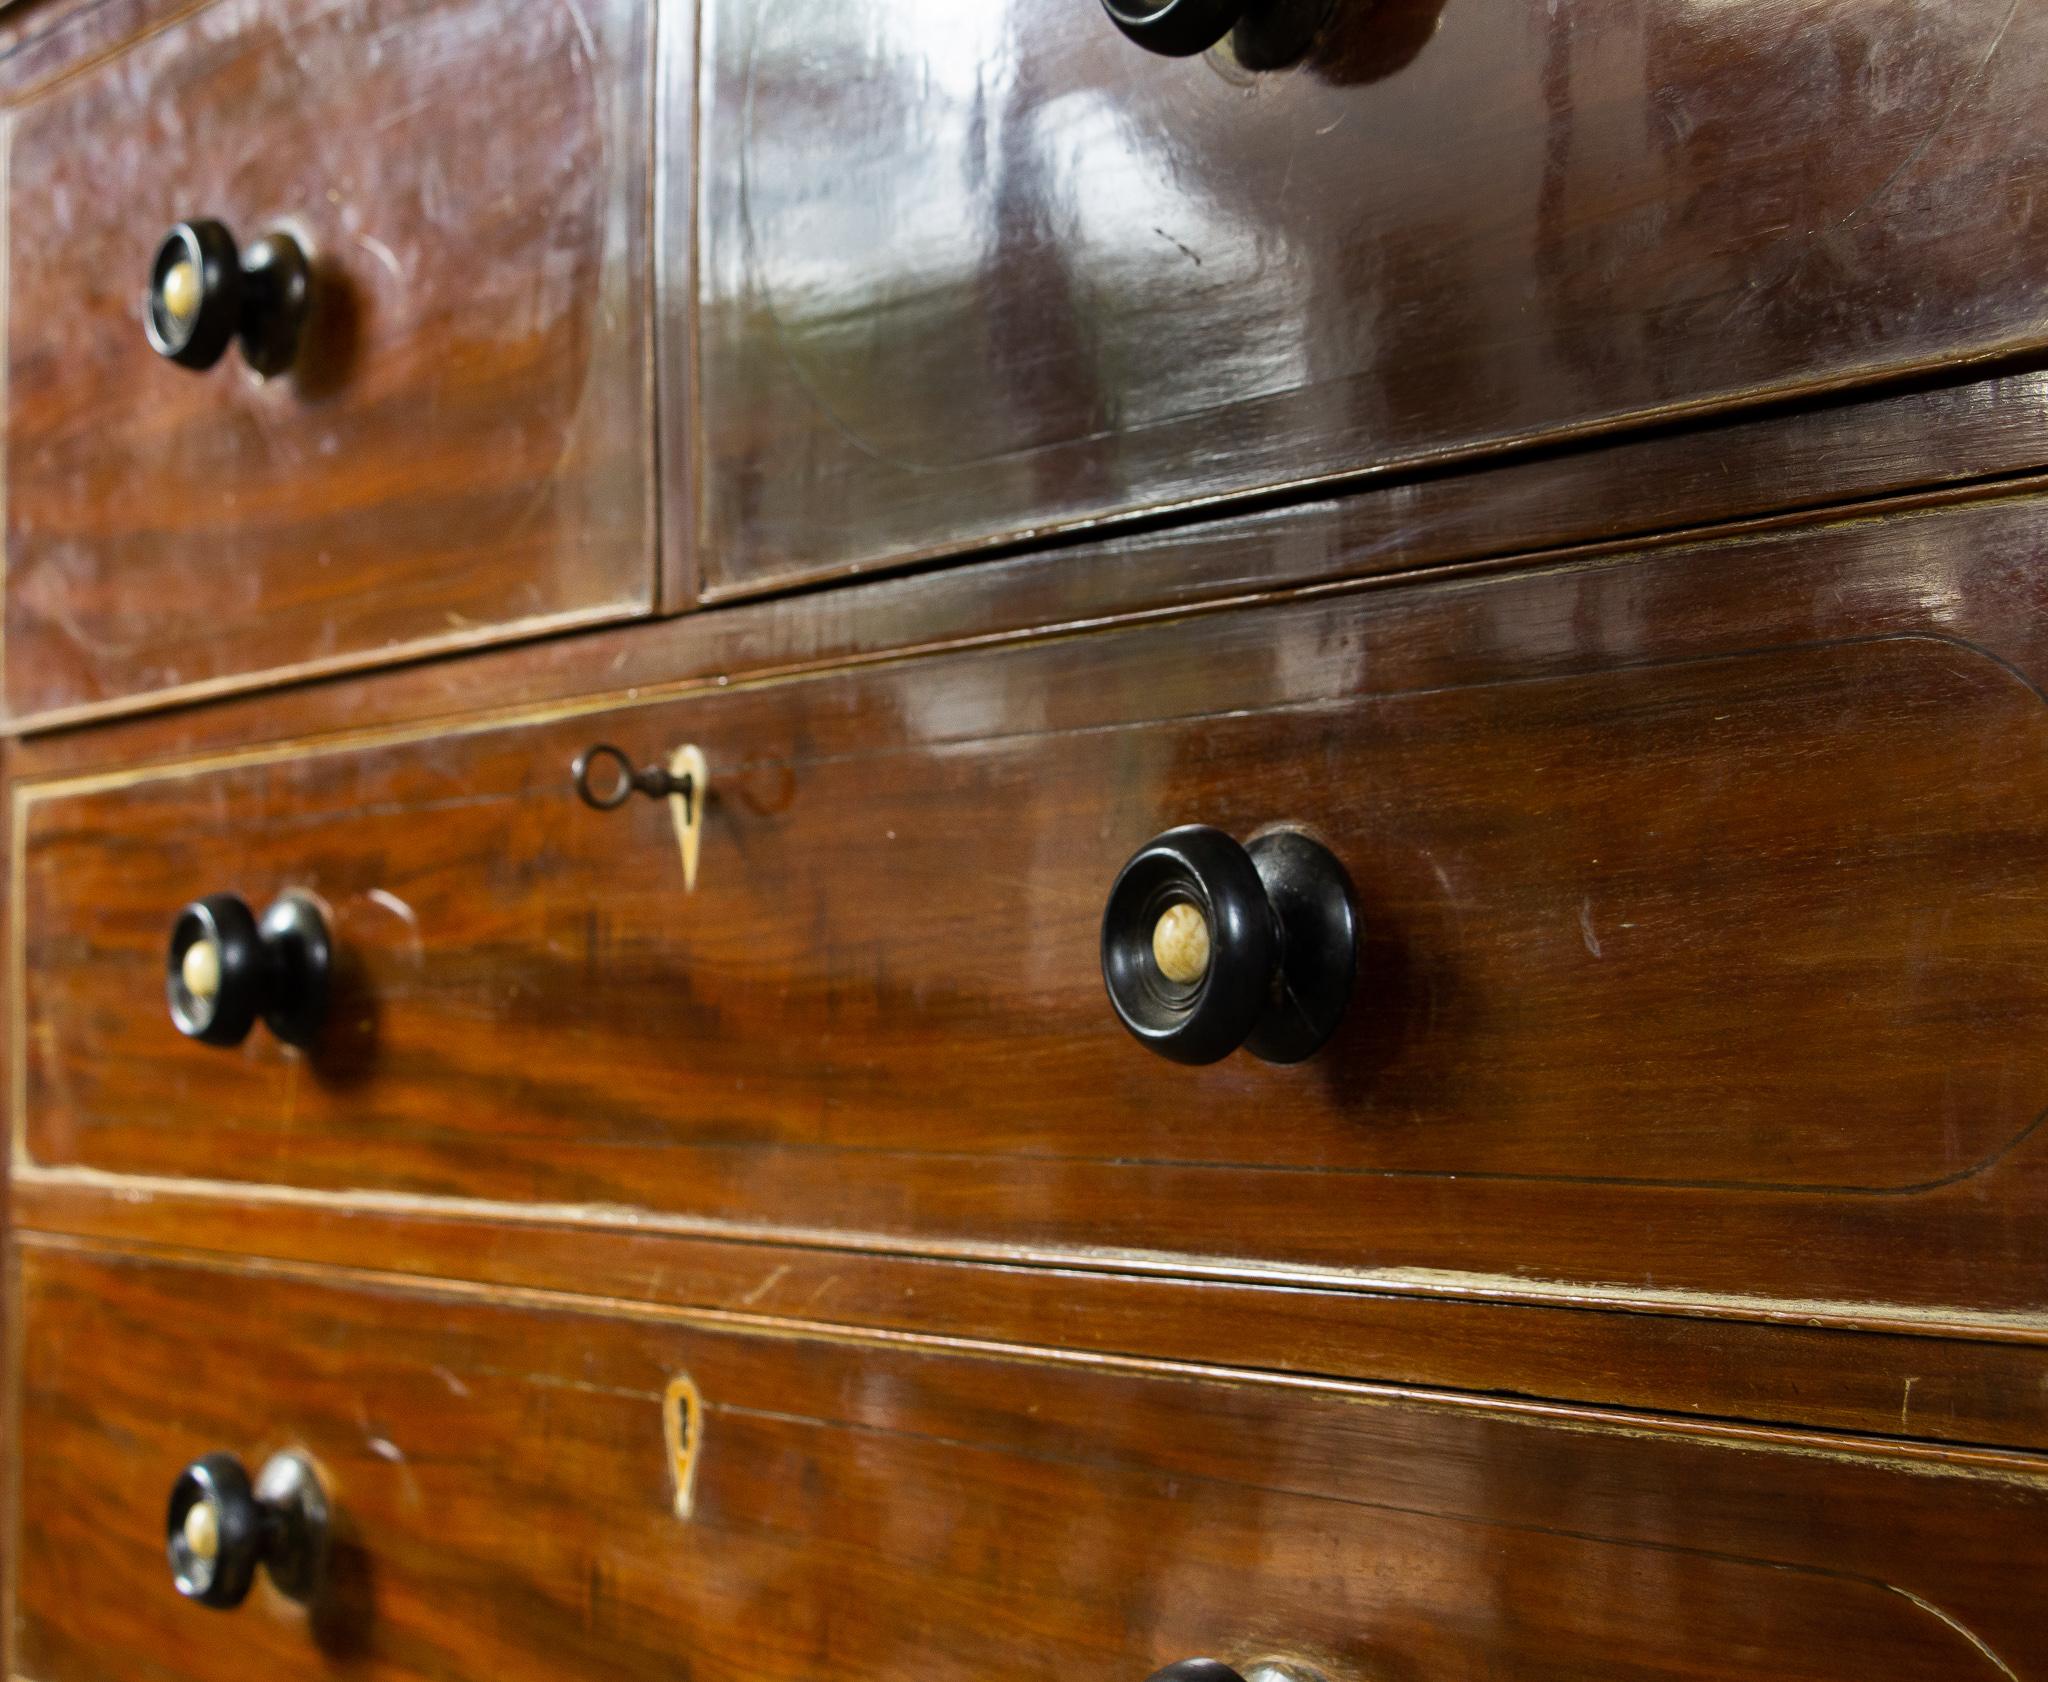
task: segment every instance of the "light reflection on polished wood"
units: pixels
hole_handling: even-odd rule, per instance
[[[645,612],[653,605],[655,563],[647,261],[648,9],[638,0],[219,0],[35,94],[10,118],[6,488],[6,708],[16,719],[242,684],[272,669],[328,668]],[[233,355],[205,374],[167,364],[144,341],[136,304],[164,229],[194,215],[220,218],[244,244],[281,225],[314,254],[311,313],[299,356],[286,374],[258,383]],[[55,34],[93,31],[90,12]]]
[[[601,1297],[1109,1353],[1143,1352],[1186,1362],[1618,1405],[1665,1412],[2048,1450],[2048,1326],[2027,1315],[1877,1313],[1869,1307],[1743,1300],[1706,1305],[1642,1289],[1556,1291],[1512,1279],[1406,1277],[1350,1290],[1263,1273],[1252,1280],[1178,1279],[1161,1269],[1037,1262],[1021,1250],[972,1259],[906,1256],[875,1248],[689,1234],[640,1215],[618,1224],[511,1206],[441,1205],[171,1181],[114,1180],[25,1167],[15,1174],[13,1215],[23,1230],[476,1281],[486,1286],[549,1287]]]
[[[673,265],[664,296],[674,385],[693,378],[701,406],[699,559],[708,595],[722,597],[1147,510],[1475,452],[2041,347],[2048,137],[2037,93],[2048,58],[2048,11],[2011,0],[1451,0],[1342,4],[1300,68],[1255,77],[1219,57],[1167,62],[1126,43],[1089,0],[706,0],[702,112],[682,104],[668,131],[702,121],[702,186],[671,178],[672,217],[701,204],[696,292]]]
[[[678,1669],[780,1682],[812,1678],[1142,1676],[1172,1657],[1293,1658],[1344,1680],[1597,1675],[1613,1682],[1922,1681],[2042,1675],[2048,1641],[2030,1594],[2048,1560],[2048,1492],[2034,1459],[1957,1451],[1942,1461],[1864,1440],[1664,1425],[1583,1411],[1462,1403],[1324,1383],[1288,1385],[1125,1361],[1073,1362],[654,1312],[607,1315],[536,1295],[496,1302],[331,1275],[292,1277],[144,1264],[30,1245],[22,1256],[24,1540],[17,1633],[21,1668],[46,1679],[129,1672],[235,1682],[331,1663],[363,1676],[673,1677]],[[306,1616],[265,1595],[229,1620],[176,1607],[161,1553],[162,1494],[180,1464],[221,1445],[300,1448],[319,1464],[339,1521],[328,1591]],[[702,1395],[702,1434],[688,1519],[677,1518],[662,1412],[679,1369]],[[176,1382],[196,1356],[213,1382]]]
[[[1513,568],[1635,544],[1695,541],[1694,529],[1824,522],[1828,503],[1855,502],[1869,516],[2029,488],[2022,474],[2048,460],[2048,373],[2016,373],[1840,407],[1824,407],[1454,472],[1292,508],[880,580],[853,589],[805,593],[374,672],[163,712],[118,732],[61,731],[39,735],[27,750],[31,775],[108,763],[128,765],[218,748],[388,724],[473,717],[476,711],[608,693],[659,693],[1020,637],[1373,577],[1393,586],[1414,572]],[[85,710],[91,717],[148,704],[134,700]]]
[[[2048,1236],[2038,1115],[2048,1093],[2035,824],[2048,715],[2034,690],[2041,504],[2022,499],[1644,559],[1275,608],[646,706],[29,789],[23,806],[24,1143],[39,1164],[587,1207],[633,1206],[724,1230],[847,1235],[947,1254],[987,1246],[1373,1279],[1510,1277],[1569,1291],[1645,1285],[1703,1307],[1756,1296],[1828,1310],[2030,1313]],[[1136,841],[1193,816],[1241,834],[1284,820],[1328,836],[1357,884],[1368,936],[1352,1030],[1302,1068],[1170,1069],[1117,1032],[1096,973],[1096,924],[1106,887]],[[224,1056],[170,1033],[154,981],[166,918],[191,894],[230,887],[253,898],[308,887],[331,905],[347,965],[330,1037],[306,1064],[260,1041]],[[700,892],[686,899],[666,812],[649,802],[603,817],[575,805],[564,768],[589,741],[705,743],[721,764]]]
[[[44,0],[0,17],[0,98],[13,125],[7,620],[7,789],[7,1608],[11,1666],[38,1682],[291,1676],[1132,1682],[1189,1653],[1292,1661],[1332,1682],[1849,1682],[2044,1676],[2048,1453],[2048,819],[2048,375],[2038,371],[2048,16],[2006,0],[1361,0],[1292,74],[1145,58],[1079,0],[705,0],[701,132],[695,5],[595,0]],[[1101,995],[1095,921],[1118,863],[1181,821],[1312,827],[1360,884],[1368,953],[1349,1032],[1310,1066],[1170,1069],[1127,1041]],[[312,365],[268,386],[156,364],[131,307],[163,224],[196,213],[305,232],[324,265]],[[205,1450],[310,1452],[340,1514],[333,1581],[309,1617],[264,1590],[233,1620],[181,1604],[163,1569],[163,1497],[179,1465]],[[194,1046],[164,1020],[163,938],[188,898],[314,891],[340,937],[333,1029],[312,1051]],[[688,740],[716,766],[701,880],[659,801],[600,817],[570,797],[569,758],[601,738],[652,764]],[[699,571],[716,611],[326,682],[308,676],[696,602]],[[766,602],[734,598],[1000,542],[1004,557]],[[1160,963],[1192,986],[1215,959],[1198,916],[1158,927]],[[1142,529],[1045,548],[1055,530],[1136,514]],[[661,450],[649,431],[656,326],[666,331]]]

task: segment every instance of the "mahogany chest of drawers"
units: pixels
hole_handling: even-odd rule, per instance
[[[17,1682],[695,1677],[707,1682],[1406,1682],[2044,1677],[2048,1664],[2048,105],[2048,10],[1996,0],[312,0],[21,0],[0,10],[5,153],[3,1086],[8,1108],[3,1639]]]

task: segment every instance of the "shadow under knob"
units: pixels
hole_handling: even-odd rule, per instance
[[[283,371],[295,355],[311,292],[310,266],[301,247],[287,233],[270,233],[242,251],[225,225],[212,219],[179,222],[165,235],[153,259],[145,315],[145,332],[156,353],[183,367],[199,370],[213,367],[236,339],[250,368],[266,376]]]
[[[1349,883],[1339,862],[1319,843],[1294,831],[1269,831],[1246,846],[1211,826],[1189,824],[1156,837],[1127,862],[1110,891],[1101,927],[1101,961],[1106,986],[1119,1019],[1135,1038],[1163,1057],[1192,1066],[1217,1062],[1242,1046],[1264,1061],[1293,1064],[1313,1055],[1334,1033],[1350,997],[1358,936]]]
[[[325,1013],[332,967],[332,942],[319,905],[303,894],[283,894],[257,921],[240,896],[218,893],[184,906],[174,922],[166,955],[166,997],[172,1021],[180,1033],[208,1044],[232,1048],[244,1041],[259,1015],[282,1042],[304,1048],[313,1041]]]
[[[232,1610],[249,1594],[259,1564],[266,1568],[280,1591],[297,1600],[308,1600],[316,1589],[326,1547],[327,1505],[313,1467],[299,1454],[279,1454],[266,1463],[253,1486],[240,1460],[228,1453],[213,1453],[188,1465],[173,1485],[166,1516],[166,1555],[179,1593],[213,1609]]]

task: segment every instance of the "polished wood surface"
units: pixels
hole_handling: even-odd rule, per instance
[[[395,1204],[364,1196],[315,1202],[249,1187],[120,1186],[34,1171],[13,1190],[13,1217],[23,1230],[154,1249],[354,1267],[493,1288],[549,1289],[649,1305],[731,1311],[828,1324],[1468,1392],[1624,1406],[1663,1413],[2048,1451],[2048,1326],[2016,1316],[2002,1321],[1805,1304],[1648,1302],[1624,1290],[1570,1292],[1506,1281],[1397,1279],[1369,1289],[1271,1276],[1242,1281],[1068,1258],[1056,1265],[923,1258],[874,1247],[690,1235],[623,1213],[570,1220],[448,1205]]]
[[[682,700],[322,745],[21,790],[22,1139],[31,1164],[54,1169],[495,1200],[599,1218],[616,1205],[766,1234],[859,1235],[944,1254],[1141,1255],[1377,1281],[1423,1276],[1637,1290],[1654,1300],[1736,1299],[2037,1316],[2044,1255],[2039,877],[2038,552],[2043,505],[2026,499],[1616,562],[1323,600]],[[1303,1067],[1171,1068],[1117,1030],[1097,975],[1096,921],[1117,866],[1158,829],[1303,824],[1333,845],[1356,883],[1367,936],[1356,1007],[1336,1047]],[[177,1039],[162,1013],[160,951],[175,908],[203,892],[238,891],[259,905],[289,887],[327,902],[345,969],[334,1024],[309,1060],[260,1037],[226,1054]],[[699,887],[686,895],[665,806],[593,814],[568,793],[572,754],[601,739],[647,760],[694,741],[714,768]]]
[[[1167,62],[1126,43],[1092,5],[885,0],[706,0],[702,105],[673,104],[663,132],[702,135],[699,182],[671,180],[672,217],[698,216],[695,292],[671,270],[663,307],[673,388],[695,391],[699,552],[706,594],[721,597],[1216,499],[2041,347],[2041,187],[2048,147],[2036,92],[2048,52],[2048,13],[2007,0],[1733,0],[1522,0],[1485,6],[1406,0],[1335,7],[1318,47],[1294,70],[1254,75],[1223,56]]]
[[[2035,1460],[1960,1452],[1940,1461],[1862,1441],[1656,1424],[1597,1413],[1452,1402],[1373,1389],[818,1334],[768,1323],[655,1314],[608,1318],[543,1297],[491,1303],[333,1277],[277,1277],[90,1257],[32,1245],[22,1254],[21,1511],[16,1663],[30,1677],[258,1678],[329,1668],[367,1677],[673,1677],[680,1670],[765,1682],[815,1678],[1130,1676],[1194,1653],[1305,1661],[1336,1682],[1405,1678],[1808,1679],[2033,1678],[2048,1670],[2048,1631],[2033,1605],[2048,1535],[2048,1489]],[[225,1447],[252,1461],[287,1446],[311,1454],[341,1518],[329,1593],[307,1616],[264,1592],[231,1618],[177,1603],[161,1555],[163,1495],[186,1460]],[[684,1517],[663,1433],[663,1400],[685,1375],[703,1404]]]
[[[261,1678],[1129,1679],[1188,1655],[1297,1664],[1300,1682],[2048,1681],[2048,964],[2047,342],[2040,305],[2048,12],[2002,0],[1395,0],[1341,5],[1295,69],[1147,57],[1081,0],[0,0],[8,221],[0,1089],[7,1094],[0,1671],[13,1682]],[[1117,867],[1160,829],[1305,827],[1350,873],[1366,938],[1355,1004],[1334,1045],[1305,1066],[1169,1066],[1119,1030],[1099,976],[1098,918]],[[310,357],[282,380],[170,369],[141,340],[143,270],[167,223],[196,215],[303,237],[320,265]],[[308,1052],[183,1041],[164,1011],[164,938],[194,896],[311,893],[339,940],[334,1009]],[[331,1575],[310,1612],[264,1586],[232,1617],[176,1596],[161,1543],[171,1480],[201,1452],[309,1453],[340,1515]],[[694,886],[666,799],[588,810],[569,764],[603,740],[642,764],[710,767]]]
[[[1368,577],[1395,588],[1419,573],[1483,572],[1698,541],[1704,529],[1725,536],[1837,518],[1846,503],[1873,517],[2048,486],[2031,468],[2048,459],[2048,373],[2023,371],[1854,402],[1800,406],[1769,416],[1468,466],[1337,498],[1022,552],[966,568],[937,568],[863,582],[859,588],[795,593],[554,638],[467,650],[426,661],[223,697],[202,708],[161,709],[148,696],[94,710],[149,713],[121,730],[38,730],[23,746],[29,773],[123,765],[379,723],[453,722],[479,706],[578,699],[601,687],[623,695],[714,687],[740,679],[826,669],[1229,603],[1287,599],[1302,590]]]
[[[16,717],[62,715],[141,695],[206,693],[271,670],[324,669],[646,611],[654,595],[648,228],[649,17],[637,0],[349,0],[344,4],[220,0],[36,93],[14,114],[9,160],[6,698]],[[139,303],[156,243],[173,221],[218,216],[244,240],[286,225],[315,253],[314,313],[292,371],[260,383],[231,356],[203,375],[162,362],[143,340]]]
[[[162,27],[208,0],[18,0],[0,12],[0,97],[12,105],[100,57],[123,48],[145,34]]]

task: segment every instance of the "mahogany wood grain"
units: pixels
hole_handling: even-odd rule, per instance
[[[153,694],[203,694],[269,671],[329,668],[646,611],[654,592],[648,227],[649,15],[641,0],[220,0],[32,95],[11,119],[6,490],[8,710],[26,718]],[[139,312],[154,247],[173,221],[219,217],[244,241],[287,225],[315,254],[314,311],[293,369],[261,383],[230,355],[203,375],[161,361],[144,340]]]
[[[285,1200],[248,1187],[211,1191],[164,1183],[117,1189],[34,1174],[15,1188],[11,1218],[22,1231],[90,1237],[159,1253],[261,1258],[353,1267],[500,1287],[560,1289],[636,1303],[760,1314],[813,1322],[1497,1395],[1614,1405],[1674,1414],[1972,1444],[2048,1449],[2048,1328],[1901,1317],[1877,1330],[1857,1323],[1877,1317],[1746,1305],[1650,1307],[1588,1290],[1565,1305],[1492,1287],[1497,1300],[1479,1300],[1450,1283],[1406,1292],[1208,1278],[1191,1281],[1105,1265],[966,1262],[832,1246],[706,1238],[650,1229],[644,1224],[478,1216],[473,1210]]]
[[[2048,1489],[2035,1459],[1959,1454],[1943,1459],[1851,1440],[1659,1425],[1627,1416],[1467,1403],[1370,1387],[1267,1383],[1227,1371],[1138,1367],[818,1335],[801,1327],[676,1315],[600,1316],[561,1298],[497,1303],[346,1280],[165,1267],[33,1247],[22,1257],[21,1490],[15,1665],[36,1682],[139,1676],[219,1682],[330,1669],[370,1678],[727,1676],[741,1682],[807,1679],[1132,1677],[1179,1656],[1291,1657],[1340,1682],[1471,1678],[1848,1682],[2035,1678],[2048,1671],[2048,1637],[2033,1592],[2048,1560]],[[254,1460],[288,1446],[315,1459],[340,1517],[330,1592],[307,1616],[264,1591],[231,1617],[177,1601],[162,1556],[163,1495],[183,1462],[222,1447]],[[703,1400],[686,1516],[679,1516],[661,1417],[668,1386],[686,1374]]]
[[[2048,458],[2048,373],[2018,373],[1771,416],[1440,473],[1315,504],[1017,554],[968,569],[942,569],[478,652],[385,671],[345,675],[165,713],[119,731],[42,733],[23,763],[35,773],[124,764],[374,723],[407,723],[473,713],[482,695],[501,705],[666,691],[998,641],[1126,618],[1264,598],[1360,577],[1396,581],[1421,570],[1508,568],[1632,544],[1697,542],[1697,527],[1723,533],[1837,517],[1842,503],[1864,501],[1871,517],[1925,504],[2028,488],[2022,470]]]
[[[1521,0],[1489,6],[1410,0],[1333,7],[1322,41],[1295,70],[1251,75],[1227,56],[1163,61],[1128,44],[1091,5],[936,0],[706,0],[701,104],[668,111],[662,132],[701,134],[696,285],[672,270],[664,286],[665,356],[697,359],[699,539],[706,596],[724,597],[1153,511],[1434,461],[2040,348],[2047,135],[2036,94],[2048,53],[2048,13],[2007,0],[1733,0]]]
[[[626,1206],[690,1229],[883,1242],[929,1253],[1126,1256],[1229,1271],[1284,1267],[1379,1288],[1417,1279],[1638,1291],[1647,1303],[1744,1301],[2039,1318],[2048,1250],[2043,872],[2042,503],[2023,499],[1615,562],[1329,599],[642,705],[288,749],[19,790],[24,1151],[32,1164],[136,1175],[485,1199],[595,1219]],[[1115,1028],[1096,971],[1096,918],[1118,864],[1158,829],[1197,818],[1241,834],[1284,821],[1324,835],[1356,881],[1368,936],[1356,1007],[1336,1048],[1306,1066],[1178,1069],[1149,1057]],[[327,901],[347,969],[331,1035],[308,1061],[259,1036],[228,1054],[177,1039],[161,1013],[160,950],[177,905],[225,889],[259,902],[291,886]],[[698,892],[686,896],[665,808],[589,813],[567,791],[570,756],[606,738],[645,758],[696,741],[715,776]]]

